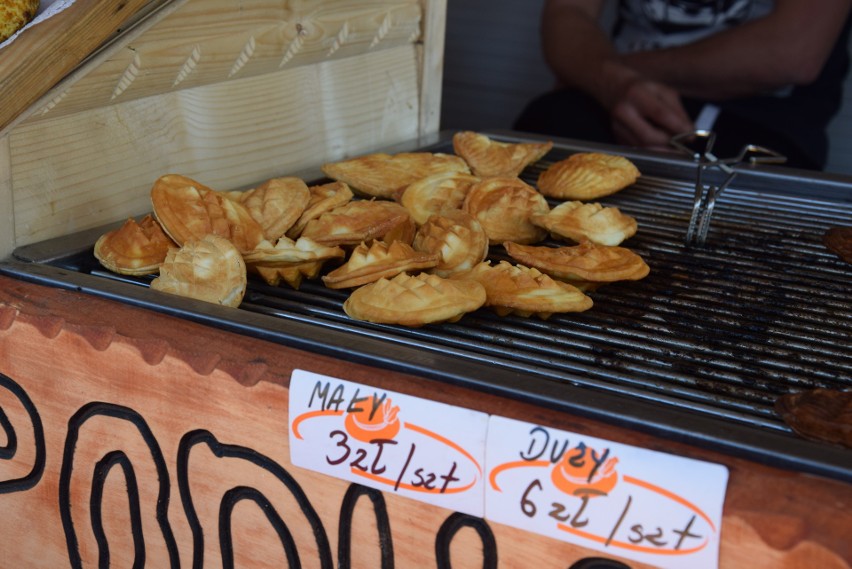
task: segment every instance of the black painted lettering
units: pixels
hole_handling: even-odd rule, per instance
[[[567,513],[562,514],[566,509],[565,505],[555,502],[551,503],[551,509],[548,515],[556,520],[561,522],[565,522],[569,520],[571,516]]]
[[[663,547],[667,545],[667,541],[663,540],[664,533],[662,529],[658,526],[655,532],[651,533],[645,535],[645,540],[649,542],[658,547]]]
[[[373,420],[374,417],[379,408],[380,408],[387,398],[387,394],[383,393],[380,398],[375,392],[372,401],[372,406],[371,411],[369,416],[369,420]]]
[[[340,437],[340,439],[335,446],[342,448],[342,455],[338,458],[332,459],[327,456],[326,459],[330,465],[337,465],[347,460],[350,454],[351,450],[348,444],[348,436],[345,432],[338,430],[334,430],[329,433],[330,438]]]
[[[572,452],[568,460],[569,464],[576,468],[580,468],[585,465],[586,446],[584,442],[580,442],[577,446]]]
[[[530,432],[531,440],[526,455],[522,452],[519,454],[521,458],[529,461],[536,460],[544,454],[549,443],[550,436],[546,429],[536,426]]]
[[[674,533],[680,536],[674,549],[679,550],[683,543],[686,538],[697,538],[699,539],[704,537],[698,534],[691,533],[690,530],[695,520],[694,514],[686,526],[683,530],[673,530]]]
[[[333,406],[335,411],[339,411],[341,406],[344,402],[344,388],[342,384],[336,387],[332,393],[332,394],[326,405],[327,410]]]
[[[535,516],[537,511],[537,508],[534,502],[529,497],[534,487],[537,487],[540,491],[542,488],[542,484],[538,479],[534,479],[528,486],[522,495],[520,504],[522,512],[527,516],[531,518]]]
[[[397,491],[403,479],[413,457],[416,447],[417,446],[412,442],[408,456],[405,463],[402,468],[394,486],[394,490]]]
[[[636,544],[641,542],[644,539],[643,528],[641,524],[634,524],[631,528],[632,535],[628,535],[628,540],[632,543]]]
[[[324,410],[326,409],[327,399],[329,388],[330,386],[328,382],[323,382],[319,381],[315,383],[315,384],[310,397],[308,405],[310,409],[313,405],[315,395],[316,396],[320,397],[322,401],[321,405],[321,409]]]
[[[599,469],[607,458],[610,452],[608,447],[599,458],[595,449],[590,449],[590,454],[591,458],[595,465],[591,470],[588,477],[587,481],[591,482],[593,478]]]
[[[454,461],[448,473],[443,475],[440,477],[444,482],[441,488],[440,492],[445,493],[451,482],[455,482],[460,480],[460,478],[453,476],[457,468],[457,463]]]
[[[585,510],[589,502],[589,494],[585,494],[580,497],[582,502],[579,509],[574,516],[570,523],[571,526],[575,528],[583,527],[587,525],[589,521],[588,518],[584,520],[581,517]]]
[[[362,448],[356,448],[355,451],[355,458],[351,464],[351,467],[359,469],[363,472],[367,472],[368,468],[364,461],[368,454],[366,450]]]
[[[360,393],[360,388],[356,388],[355,394],[351,398],[346,410],[348,414],[349,413],[361,412],[365,409],[356,406],[360,403],[366,401],[369,397],[358,397]]]
[[[624,508],[620,516],[609,535],[605,543],[605,546],[609,546],[609,545],[615,536],[622,523],[626,516],[632,502],[632,496],[628,496],[628,498]]]
[[[369,442],[378,446],[377,452],[370,469],[371,473],[376,474],[383,474],[386,470],[386,466],[380,465],[383,449],[385,444],[390,444],[395,445],[399,443],[391,439],[374,439]]]

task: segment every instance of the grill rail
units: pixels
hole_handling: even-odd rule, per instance
[[[635,185],[601,201],[637,218],[639,233],[623,244],[643,256],[652,271],[643,281],[607,285],[591,293],[596,305],[585,313],[552,316],[549,320],[497,316],[486,308],[465,316],[460,322],[413,329],[352,321],[340,308],[348,293],[325,288],[320,281],[304,282],[299,291],[252,281],[239,311],[191,305],[147,289],[150,278],[123,277],[103,270],[91,254],[91,246],[104,229],[55,242],[20,248],[0,272],[70,287],[194,319],[273,341],[292,342],[291,326],[314,330],[315,346],[347,358],[368,357],[377,344],[383,347],[371,360],[435,378],[504,393],[553,406],[577,410],[579,401],[594,400],[599,407],[584,411],[626,422],[636,407],[635,424],[747,454],[760,460],[777,462],[852,480],[851,451],[798,439],[774,412],[774,400],[784,393],[816,388],[852,389],[852,268],[822,246],[822,235],[831,226],[852,224],[852,190],[835,200],[755,191],[743,175],[719,198],[705,248],[685,247],[684,237],[692,206],[694,182],[689,165],[647,162],[632,156],[644,174]],[[526,181],[533,184],[544,167],[583,147],[558,144],[547,158],[521,174]],[[800,184],[804,194],[810,189],[806,178],[778,174],[772,176],[779,186]],[[493,247],[490,259],[508,259],[500,247]],[[348,346],[361,344],[365,353],[348,353]],[[446,141],[428,150],[451,151]],[[693,426],[674,424],[684,419]]]

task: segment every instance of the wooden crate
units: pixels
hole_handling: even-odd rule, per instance
[[[84,1],[35,27],[0,52],[3,100],[16,102],[5,107],[0,134],[0,258],[7,256],[14,247],[94,227],[150,211],[149,190],[156,177],[171,172],[185,174],[217,189],[232,189],[438,131],[445,0],[321,0],[307,1],[239,0],[182,0],[123,3]],[[107,40],[100,46],[78,46],[91,29]]]

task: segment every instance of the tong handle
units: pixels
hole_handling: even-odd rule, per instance
[[[705,243],[717,198],[732,182],[737,173],[736,166],[746,163],[755,164],[780,164],[786,161],[785,156],[769,148],[751,144],[745,145],[735,157],[720,159],[713,154],[713,148],[716,138],[715,132],[706,130],[698,130],[675,135],[669,142],[672,146],[691,156],[698,163],[692,213],[685,238],[685,246],[697,245],[702,247]],[[703,171],[712,167],[718,168],[728,175],[720,185],[705,185],[703,181]],[[700,145],[698,151],[693,147],[696,142]]]

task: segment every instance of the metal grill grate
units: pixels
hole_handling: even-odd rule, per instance
[[[498,316],[484,308],[455,323],[413,329],[352,321],[340,308],[348,293],[325,288],[320,281],[304,282],[298,291],[285,286],[274,288],[253,280],[239,311],[226,312],[240,332],[275,340],[274,329],[282,323],[295,322],[386,343],[390,359],[395,345],[459,362],[475,362],[514,374],[528,385],[544,382],[624,396],[724,423],[745,425],[794,438],[772,409],[779,394],[811,388],[852,388],[852,268],[822,246],[822,235],[831,226],[852,224],[852,203],[756,192],[739,180],[720,197],[705,248],[687,248],[683,243],[692,205],[693,179],[661,175],[637,162],[644,174],[637,184],[600,202],[616,206],[639,221],[638,234],[621,245],[640,253],[652,270],[642,282],[610,284],[591,293],[596,305],[585,313],[552,316],[549,320]],[[111,282],[120,281],[146,286],[150,279],[124,278],[101,269],[91,254],[91,240],[81,253],[56,256],[48,264]],[[533,184],[542,169],[574,150],[558,146],[547,159],[525,171],[522,177]],[[500,247],[494,247],[491,259],[507,258]],[[141,301],[155,306],[158,296]],[[109,296],[122,298],[122,291]]]

